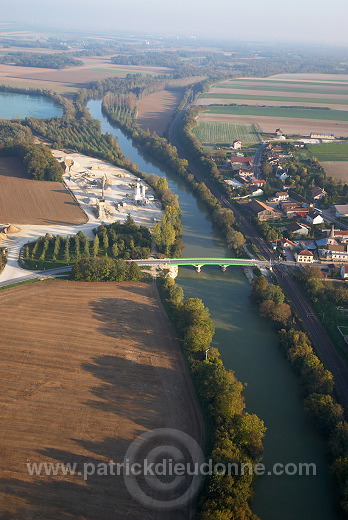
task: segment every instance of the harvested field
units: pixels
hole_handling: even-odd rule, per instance
[[[348,183],[348,161],[320,161],[321,164],[328,176],[332,176],[333,177],[337,180],[341,180],[345,183]]]
[[[87,217],[78,204],[66,189],[63,184],[58,182],[38,181],[31,179],[27,173],[25,168],[21,161],[13,157],[0,158],[0,223],[47,225],[55,224],[60,225],[82,224],[87,222]]]
[[[142,432],[163,427],[179,429],[202,441],[201,419],[179,346],[172,333],[169,321],[159,305],[156,291],[152,285],[139,283],[82,283],[50,280],[43,282],[9,289],[1,293],[0,321],[6,324],[0,337],[1,371],[0,383],[2,404],[1,425],[1,518],[21,520],[40,518],[47,520],[122,520],[181,520],[189,518],[187,510],[158,512],[143,509],[127,491],[122,476],[90,476],[85,482],[82,475],[73,475],[29,476],[26,463],[76,463],[80,472],[84,463],[121,463],[130,444]]]
[[[341,101],[333,100],[333,102],[329,103],[322,101],[313,100],[313,102],[305,102],[301,100],[296,101],[272,100],[268,100],[265,98],[245,97],[233,96],[229,99],[216,97],[217,98],[200,97],[195,104],[204,106],[215,105],[225,105],[231,103],[241,104],[245,105],[258,107],[266,105],[269,107],[294,107],[295,111],[299,106],[311,108],[320,107],[322,103],[327,107],[336,110],[348,111],[348,100],[344,100],[342,105]]]
[[[267,133],[274,133],[275,129],[281,127],[285,134],[304,135],[308,135],[312,132],[325,133],[332,133],[339,137],[348,137],[348,122],[344,121],[334,121],[313,119],[309,119],[282,117],[274,117],[243,115],[221,114],[205,112],[199,116],[201,121],[212,121],[231,122],[243,124],[253,124],[257,123],[261,128],[262,132]]]
[[[158,67],[123,66],[111,64],[110,57],[89,57],[81,59],[85,65],[78,67],[71,67],[61,70],[14,66],[4,64],[0,64],[0,84],[15,86],[42,88],[63,91],[71,91],[86,87],[91,82],[114,76],[124,76],[129,73],[164,74],[170,72],[168,68]]]
[[[181,91],[173,91],[164,90],[148,95],[140,100],[137,105],[138,112],[137,121],[140,126],[144,129],[148,128],[152,131],[155,131],[158,135],[162,136],[170,121],[173,114],[183,95]]]

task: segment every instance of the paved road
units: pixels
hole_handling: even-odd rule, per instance
[[[65,266],[65,267],[48,270],[42,271],[38,271],[34,272],[32,271],[28,271],[27,274],[23,274],[23,276],[0,282],[0,287],[3,287],[23,282],[33,279],[39,279],[46,276],[54,276],[71,272],[72,268],[71,266]],[[26,272],[23,268],[23,273],[27,273]]]

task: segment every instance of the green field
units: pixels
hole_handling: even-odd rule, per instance
[[[244,147],[247,144],[258,144],[260,141],[254,125],[248,124],[240,124],[229,122],[205,122],[201,121],[193,130],[193,133],[204,146],[212,146],[218,144],[226,144],[231,145],[235,139],[240,139]]]
[[[302,118],[305,119],[331,120],[342,121],[348,121],[348,111],[333,110],[325,109],[306,109],[274,107],[244,106],[210,106],[207,110],[208,113],[220,114],[243,115],[277,117]]]
[[[338,100],[339,99],[321,98],[309,98],[291,97],[275,96],[249,95],[238,94],[212,93],[205,94],[201,94],[200,98],[206,98],[229,99],[238,99],[258,101],[281,101],[285,103],[290,102],[296,102],[298,106],[302,103],[309,103],[326,104],[324,105],[333,104],[348,104],[348,99]]]
[[[283,92],[292,93],[307,93],[305,94],[317,93],[325,95],[339,94],[342,95],[348,95],[348,85],[347,88],[328,89],[293,87],[292,88],[291,83],[286,86],[278,86],[278,83],[269,82],[264,85],[258,85],[250,84],[244,85],[237,83],[225,84],[215,84],[214,87],[219,88],[225,88],[242,90],[269,91]]]
[[[308,148],[311,154],[313,154],[320,161],[348,161],[348,143],[331,143],[327,144],[309,145],[308,144]]]

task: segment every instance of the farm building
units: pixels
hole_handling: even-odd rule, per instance
[[[246,205],[247,208],[253,216],[258,218],[261,221],[274,220],[272,219],[278,218],[279,214],[276,213],[273,208],[267,205],[260,201],[255,200],[250,202]]]
[[[315,133],[311,132],[310,134],[310,138],[313,139],[319,139],[330,140],[334,140],[335,138],[334,134],[322,133]]]
[[[309,231],[307,227],[300,224],[296,222],[292,222],[294,223],[291,223],[286,226],[285,227],[288,232],[293,234],[296,235],[308,235]]]
[[[337,217],[348,217],[348,204],[344,204],[346,205],[335,205],[334,207],[336,214]]]

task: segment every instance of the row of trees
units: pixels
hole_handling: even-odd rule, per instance
[[[285,301],[285,296],[281,288],[276,285],[269,284],[264,276],[257,276],[253,282],[252,295],[253,300],[260,305],[260,312],[264,317],[273,321],[280,334],[280,346],[287,359],[291,364],[296,374],[300,377],[305,409],[312,417],[327,441],[332,460],[332,471],[338,485],[340,506],[344,512],[348,514],[348,474],[347,470],[348,464],[348,424],[344,419],[344,412],[342,406],[338,404],[334,396],[334,380],[330,371],[326,370],[323,364],[315,353],[308,337],[305,333],[294,328],[290,307]],[[309,283],[308,273],[303,283]],[[312,266],[306,269],[312,270]],[[319,281],[318,277],[313,279]]]
[[[74,264],[72,278],[77,281],[98,282],[107,282],[138,281],[142,279],[143,274],[139,266],[134,262],[128,262],[122,259],[114,259],[107,257],[102,257],[98,258],[80,259]]]
[[[52,236],[48,233],[44,236],[40,237],[34,242],[29,243],[25,246],[24,251],[23,259],[26,265],[31,268],[40,265],[40,267],[53,267],[49,264],[71,264],[80,260],[104,256],[116,259],[123,259],[128,260],[133,259],[148,258],[151,253],[151,245],[152,237],[149,229],[144,226],[137,226],[129,214],[124,224],[117,222],[112,224],[100,226],[97,230],[93,241],[81,231],[71,237]]]
[[[252,464],[259,460],[263,451],[262,441],[265,431],[264,423],[256,415],[245,412],[245,403],[243,393],[243,385],[236,378],[233,372],[225,369],[218,350],[211,346],[214,333],[214,326],[208,310],[200,299],[196,298],[183,299],[183,290],[170,277],[162,280],[161,291],[180,336],[193,378],[199,399],[210,423],[211,436],[210,441],[211,450],[208,457],[213,460],[213,464]],[[250,507],[254,477],[246,471],[244,475],[237,474],[213,474],[207,478],[199,500],[198,520],[229,520],[233,518],[241,520],[257,520]]]

